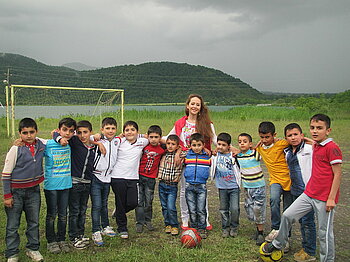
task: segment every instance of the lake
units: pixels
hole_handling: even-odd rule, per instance
[[[109,112],[118,110],[118,106],[111,107],[97,106],[73,106],[15,106],[15,118],[20,119],[26,117],[36,118],[40,117],[51,118],[59,118],[63,115],[74,115],[78,114],[85,115],[93,115],[95,110],[99,113],[98,114],[105,112]],[[184,105],[172,105],[168,106],[154,105],[149,106],[147,105],[127,105],[123,108],[126,110],[135,110],[140,111],[144,110],[165,111],[177,111],[179,112],[184,111]],[[232,108],[238,106],[208,106],[210,111],[226,111]],[[0,107],[0,117],[6,117],[6,107]]]

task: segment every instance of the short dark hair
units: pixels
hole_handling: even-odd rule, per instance
[[[230,134],[223,132],[224,133],[220,133],[217,137],[217,141],[221,141],[226,142],[229,146],[231,143],[231,138]]]
[[[107,125],[113,125],[117,127],[117,122],[114,118],[110,117],[105,117],[102,121],[102,128],[106,126]]]
[[[180,142],[180,140],[178,136],[174,134],[173,135],[169,135],[166,140],[167,142],[168,140],[175,141],[178,145]]]
[[[302,129],[299,124],[295,123],[291,123],[289,124],[286,126],[285,125],[284,132],[285,137],[288,130],[291,130],[295,128],[299,130],[301,134],[302,132],[303,134]]]
[[[92,129],[92,125],[89,121],[85,120],[81,120],[83,121],[79,121],[77,124],[77,129],[82,128],[80,127],[88,128],[91,133]]]
[[[74,119],[70,118],[64,118],[60,120],[58,126],[59,130],[64,124],[67,127],[74,127],[75,130],[77,126],[77,125],[76,121]]]
[[[190,144],[194,141],[200,141],[204,144],[205,143],[204,136],[199,133],[193,133],[190,137],[189,142],[190,140]]]
[[[37,125],[37,123],[31,118],[24,118],[20,120],[18,128],[19,132],[21,132],[23,128],[33,128],[37,131],[38,130]]]
[[[331,124],[331,119],[329,118],[330,117],[324,114],[315,114],[315,115],[311,117],[310,122],[313,121],[322,121],[326,123],[326,127],[329,128],[330,128]]]
[[[251,141],[252,143],[252,136],[250,134],[246,133],[242,133],[240,134],[239,134],[238,138],[241,137],[247,137],[250,143]]]
[[[161,130],[160,126],[156,125],[153,125],[149,127],[147,133],[148,135],[152,133],[155,133],[160,135],[161,137],[162,135],[162,128]]]
[[[259,125],[258,132],[264,134],[266,134],[271,133],[272,135],[275,134],[275,126],[272,122],[266,121],[265,122],[261,122]]]
[[[138,124],[134,121],[128,120],[130,121],[126,121],[123,126],[123,132],[127,126],[132,126],[138,131],[139,129]]]

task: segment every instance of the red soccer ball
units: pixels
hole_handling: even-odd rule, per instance
[[[193,248],[199,246],[201,242],[201,238],[196,229],[192,228],[190,228],[182,232],[181,237],[181,242],[183,247],[189,248]]]

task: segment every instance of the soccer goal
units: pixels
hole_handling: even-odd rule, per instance
[[[118,129],[122,130],[122,125],[124,121],[124,89],[118,89],[89,88],[73,87],[46,86],[24,85],[13,85],[7,86],[6,98],[8,109],[6,114],[7,118],[7,129],[8,135],[15,136],[16,132],[16,120],[26,117],[30,117],[34,119],[40,119],[44,118],[53,119],[60,119],[64,117],[71,117],[78,121],[81,120],[90,120],[96,133],[101,128],[101,122],[104,117],[114,117],[117,121],[118,125]]]

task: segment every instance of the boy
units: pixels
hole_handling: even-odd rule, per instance
[[[69,145],[63,146],[52,139],[47,141],[46,148],[44,153],[45,159],[45,171],[44,190],[47,208],[46,221],[46,238],[48,243],[47,246],[48,252],[56,254],[61,252],[69,252],[69,247],[66,241],[67,209],[68,206],[69,190],[72,186],[71,169],[71,150]],[[71,118],[65,118],[60,120],[58,126],[58,134],[68,140],[73,136],[76,128],[76,121]],[[58,213],[57,228],[57,233],[55,233],[55,220]]]
[[[219,190],[220,209],[222,224],[222,237],[226,238],[230,236],[235,238],[238,234],[239,219],[240,211],[239,200],[241,180],[240,172],[235,159],[230,151],[231,137],[228,133],[220,133],[217,137],[217,155],[212,157],[211,173],[211,177],[215,178],[216,186]]]
[[[110,190],[111,173],[117,160],[118,151],[121,141],[120,137],[116,137],[117,127],[117,123],[115,119],[111,117],[107,117],[102,120],[101,131],[102,135],[99,141],[103,144],[106,150],[106,154],[102,154],[100,150],[97,150],[95,154],[93,175],[91,181],[91,192],[90,190],[92,206],[91,210],[92,224],[92,239],[95,245],[100,246],[104,245],[102,234],[111,237],[116,235],[112,227],[110,227],[108,216],[108,198]]]
[[[304,136],[301,127],[295,123],[291,123],[284,128],[285,138],[289,144],[289,147],[285,149],[286,159],[290,171],[291,183],[291,192],[293,200],[294,201],[303,193],[311,175],[312,159],[312,146],[304,143]],[[315,256],[316,250],[316,230],[314,218],[314,211],[312,210],[300,219],[299,222],[301,226],[302,244],[302,249],[298,252],[294,254],[294,259],[297,261],[312,261],[316,260]]]
[[[78,249],[82,249],[86,248],[90,240],[84,236],[87,205],[89,197],[95,151],[95,146],[91,145],[90,138],[92,130],[91,122],[84,120],[77,122],[77,135],[71,137],[68,142],[71,148],[71,166],[72,182],[73,184],[69,191],[69,237],[73,247]],[[63,138],[56,133],[54,135],[54,139],[62,144],[66,143],[67,139]]]
[[[285,159],[284,150],[288,145],[287,140],[279,140],[275,141],[276,134],[274,124],[271,122],[261,122],[258,129],[260,140],[260,144],[256,149],[262,157],[270,175],[269,179],[270,183],[270,197],[271,219],[271,232],[266,236],[265,240],[270,242],[277,236],[281,218],[280,206],[281,196],[283,196],[283,210],[287,209],[292,202],[292,197],[290,191],[291,180],[290,179],[289,170]],[[288,253],[289,245],[288,243],[284,251]]]
[[[41,201],[40,190],[39,184],[44,180],[43,168],[42,165],[45,146],[40,140],[36,139],[37,131],[38,131],[36,122],[30,118],[24,118],[19,123],[19,135],[24,144],[23,146],[12,146],[7,154],[4,167],[2,174],[4,203],[7,217],[6,232],[6,248],[5,255],[8,262],[13,262],[18,261],[20,238],[18,231],[20,224],[22,211],[26,216],[27,228],[26,232],[27,240],[26,249],[27,247],[26,255],[34,261],[42,261],[43,258],[39,251],[40,242],[39,239],[39,217]]]
[[[154,194],[154,190],[156,181],[155,178],[157,177],[159,164],[161,157],[164,153],[164,149],[160,145],[160,141],[162,136],[162,132],[161,128],[157,125],[153,125],[149,127],[147,134],[148,136],[149,144],[144,148],[140,163],[139,170],[138,197],[138,205],[135,210],[136,218],[136,233],[142,233],[144,224],[148,230],[153,231],[154,229],[151,221],[152,219],[152,205]]]
[[[195,133],[190,136],[190,148],[185,159],[185,166],[186,164],[184,175],[186,181],[185,192],[186,201],[189,209],[191,226],[199,231],[200,235],[203,239],[207,238],[206,221],[207,214],[206,207],[206,201],[207,195],[206,182],[209,176],[210,162],[210,157],[204,150],[204,138],[200,133]]]
[[[257,230],[253,237],[257,245],[261,245],[264,241],[263,231],[266,218],[266,199],[265,182],[264,177],[260,163],[260,154],[256,151],[251,149],[252,147],[252,138],[249,134],[245,133],[241,133],[238,137],[238,141],[241,152],[237,155],[237,159],[239,164],[242,177],[242,183],[245,193],[245,209],[249,220],[255,222]]]
[[[165,232],[174,236],[179,235],[179,226],[177,214],[176,203],[178,188],[178,182],[180,181],[183,165],[177,165],[175,162],[175,156],[179,147],[180,140],[177,135],[169,135],[166,140],[166,151],[160,162],[158,175],[159,183],[159,196],[162,208],[162,212],[164,219],[165,228]],[[179,158],[184,158],[186,155],[186,151],[182,151]]]
[[[263,246],[262,251],[268,254],[274,250],[283,248],[287,240],[289,231],[291,227],[292,223],[296,221],[314,209],[317,217],[319,226],[318,230],[320,245],[320,262],[329,262],[334,261],[335,255],[335,251],[333,229],[334,210],[338,202],[341,177],[342,154],[340,148],[328,136],[331,131],[331,120],[327,115],[321,114],[316,114],[310,120],[310,131],[313,141],[315,142],[313,151],[312,162],[312,170],[311,177],[304,191],[283,214],[280,227],[279,234],[273,242]]]

